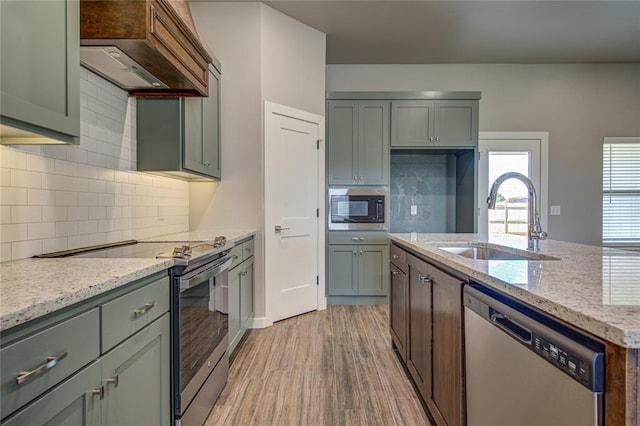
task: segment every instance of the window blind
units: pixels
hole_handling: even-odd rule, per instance
[[[602,240],[604,245],[640,247],[640,138],[605,138],[603,146],[603,183],[602,214]]]

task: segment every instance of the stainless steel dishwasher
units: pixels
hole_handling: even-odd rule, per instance
[[[533,425],[548,426],[603,425],[604,359],[604,344],[577,330],[483,285],[473,282],[464,288],[465,339],[467,426],[528,426]]]

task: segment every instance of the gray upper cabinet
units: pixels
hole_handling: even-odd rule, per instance
[[[80,118],[79,2],[75,0],[55,0],[27,1],[1,0],[0,5],[0,141],[5,144],[79,143]]]
[[[137,170],[169,175],[189,180],[209,180],[221,178],[220,147],[220,75],[212,67],[209,78],[209,98],[137,98]]]
[[[391,147],[476,147],[478,140],[478,100],[398,100],[392,102]]]
[[[368,101],[336,100],[327,102],[328,116],[328,179],[330,185],[388,185],[389,176],[389,101]]]

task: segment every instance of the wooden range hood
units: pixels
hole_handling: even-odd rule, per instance
[[[187,2],[183,0],[81,0],[80,7],[81,63],[129,92],[133,96],[208,96],[208,64],[214,60],[199,40]]]

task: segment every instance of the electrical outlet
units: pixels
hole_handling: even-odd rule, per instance
[[[562,215],[561,214],[561,208],[558,204],[558,206],[551,205],[553,206],[550,206],[550,214],[556,216]]]
[[[411,205],[410,211],[410,215],[414,216],[417,215],[417,205]]]

